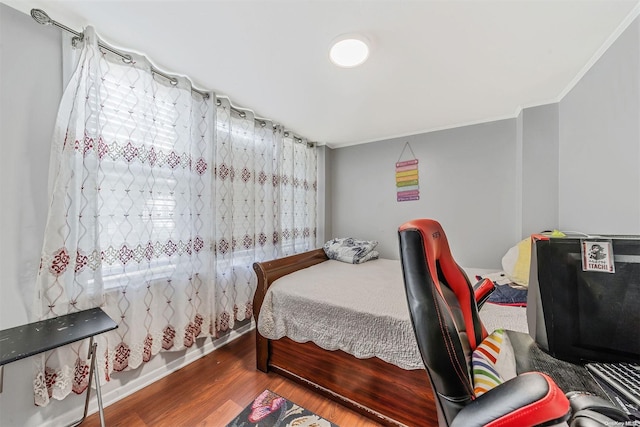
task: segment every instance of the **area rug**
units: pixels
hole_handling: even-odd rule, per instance
[[[334,424],[306,409],[284,398],[269,390],[265,390],[234,419],[225,427],[339,427]]]

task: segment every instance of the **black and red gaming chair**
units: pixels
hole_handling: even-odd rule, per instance
[[[546,426],[565,423],[571,416],[571,409],[573,405],[550,376],[539,372],[525,372],[524,367],[531,366],[525,358],[530,357],[532,341],[527,334],[515,332],[509,338],[515,342],[526,343],[513,350],[519,368],[516,376],[476,398],[474,391],[471,362],[473,351],[488,334],[479,316],[475,292],[463,270],[457,265],[451,254],[445,233],[437,220],[420,219],[406,223],[399,228],[400,255],[409,308],[418,346],[429,377],[436,401],[440,427],[505,426]],[[578,419],[572,426],[602,425],[584,423]]]

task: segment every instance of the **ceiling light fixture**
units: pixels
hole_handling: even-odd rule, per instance
[[[362,36],[352,35],[343,35],[334,40],[329,51],[329,55],[331,62],[338,66],[346,68],[350,68],[358,66],[365,62],[369,55],[369,47],[367,41]]]

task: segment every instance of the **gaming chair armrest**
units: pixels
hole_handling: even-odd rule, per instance
[[[495,426],[494,425],[519,427],[557,424],[569,419],[571,412],[569,401],[564,394],[550,377],[540,372],[531,372],[522,374],[503,383],[477,398],[462,409],[453,420],[451,427]]]
[[[491,294],[495,289],[495,285],[493,281],[487,278],[484,278],[478,282],[473,286],[474,294],[478,309],[479,310],[484,304],[488,299]]]

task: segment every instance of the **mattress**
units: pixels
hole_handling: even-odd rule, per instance
[[[270,287],[265,296],[258,319],[258,332],[268,339],[278,339],[285,336],[297,342],[312,342],[327,350],[342,350],[358,358],[378,357],[403,369],[424,369],[411,324],[404,287],[400,262],[396,260],[379,259],[360,264],[352,264],[331,260],[300,270],[276,280]]]
[[[424,369],[410,319],[400,260],[378,259],[359,264],[350,264],[333,260],[329,260],[284,276],[275,281],[266,293],[259,315],[257,327],[260,334],[269,339],[276,340],[285,336],[297,342],[312,342],[326,350],[341,350],[359,358],[375,357],[404,369]],[[466,273],[471,277],[496,270],[470,269]]]

